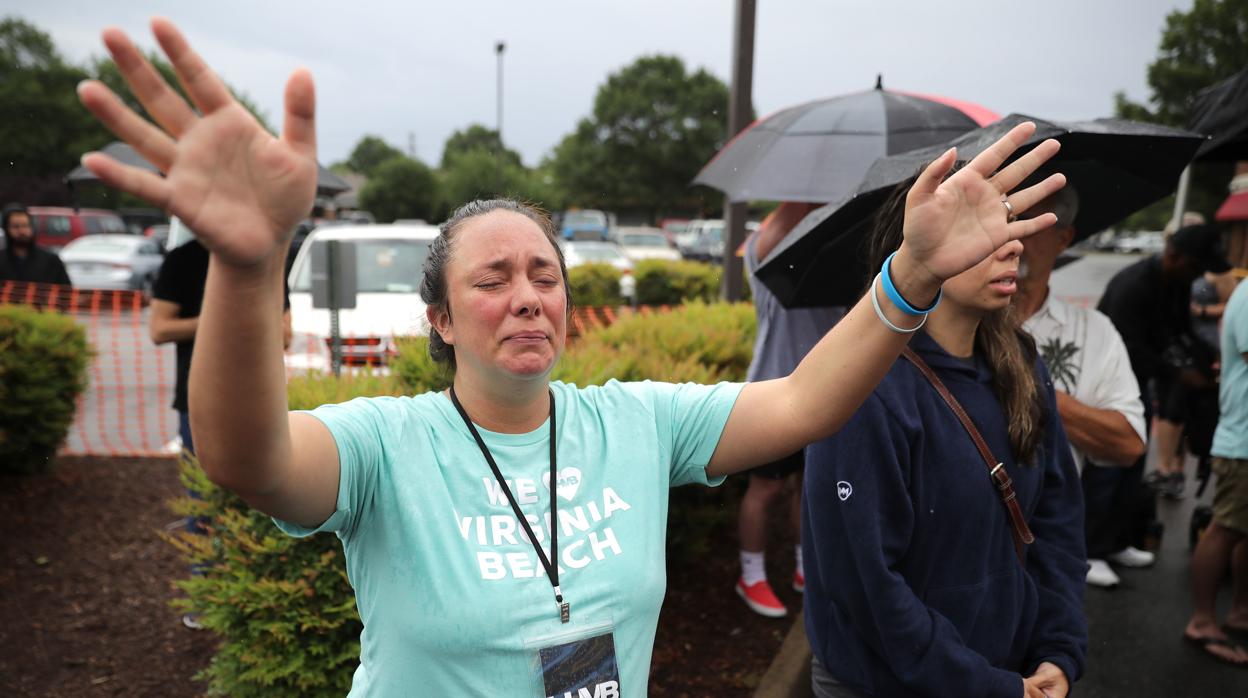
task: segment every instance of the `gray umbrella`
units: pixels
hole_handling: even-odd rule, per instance
[[[855,302],[865,287],[869,273],[865,244],[879,207],[899,184],[910,179],[951,145],[957,146],[959,160],[969,161],[1021,122],[1034,121],[1038,131],[1010,160],[1016,159],[1047,138],[1054,138],[1062,144],[1060,152],[1026,186],[1055,171],[1063,172],[1080,197],[1079,211],[1073,223],[1078,240],[1095,233],[1171,193],[1180,174],[1204,139],[1195,133],[1150,124],[1114,119],[1078,122],[1054,122],[1012,113],[1000,121],[944,144],[876,160],[856,193],[810,213],[763,262],[755,274],[786,307],[845,305]]]
[[[814,101],[785,109],[754,123],[722,148],[693,181],[722,190],[732,201],[765,200],[823,203],[836,200],[854,191],[866,171],[877,158],[943,142],[997,119],[997,115],[978,105],[945,98],[885,90],[878,81],[875,89]]]
[[[128,144],[116,140],[99,151],[124,164],[159,173],[157,168],[140,155]],[[351,186],[340,177],[318,163],[317,195],[331,195],[350,190]],[[80,183],[99,182],[98,177],[81,165],[72,170],[64,180],[71,185]]]

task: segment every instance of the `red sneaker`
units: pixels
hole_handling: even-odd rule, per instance
[[[782,617],[787,615],[787,610],[775,595],[767,581],[765,580],[746,586],[740,577],[735,587],[737,593],[753,611],[761,615],[769,617]]]
[[[795,570],[793,582],[792,586],[795,591],[799,593],[804,593],[804,576],[801,570]]]

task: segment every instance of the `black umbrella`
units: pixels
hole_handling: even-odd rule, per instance
[[[719,189],[733,201],[764,200],[822,203],[837,200],[854,191],[868,168],[877,158],[949,140],[995,119],[996,115],[980,106],[944,98],[923,96],[884,90],[878,81],[875,89],[811,102],[786,109],[755,122],[721,149],[692,181]]]
[[[1013,114],[997,122],[941,145],[883,158],[872,165],[855,194],[811,212],[763,262],[756,274],[787,308],[852,304],[861,294],[869,277],[866,241],[877,210],[897,185],[910,179],[951,145],[958,147],[959,161],[969,161],[1022,121],[1034,121],[1038,127],[1032,138],[1011,157],[1016,159],[1045,139],[1055,138],[1063,147],[1045,168],[1021,186],[1028,186],[1056,170],[1064,173],[1079,195],[1079,210],[1074,223],[1077,240],[1095,233],[1171,193],[1180,174],[1204,139],[1194,133],[1155,125],[1116,119],[1062,123]]]
[[[1194,102],[1189,123],[1189,130],[1212,136],[1197,152],[1195,160],[1232,161],[1248,159],[1248,66],[1239,73],[1200,92]]]
[[[130,145],[120,141],[114,141],[99,151],[123,164],[159,173],[158,169],[134,150]],[[351,186],[340,177],[324,167],[318,164],[317,195],[331,195],[350,190]],[[86,168],[80,165],[72,170],[64,179],[71,186],[78,183],[99,182],[98,178]]]

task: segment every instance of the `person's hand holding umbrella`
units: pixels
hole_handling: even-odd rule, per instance
[[[296,70],[287,83],[285,123],[281,138],[272,136],[236,101],[226,86],[192,49],[179,31],[168,20],[154,19],[151,28],[199,113],[195,111],[165,82],[124,33],[114,28],[105,31],[104,40],[127,83],[159,127],[139,117],[103,84],[95,80],[83,82],[79,89],[81,101],[100,121],[165,174],[167,178],[94,152],[84,156],[83,164],[108,185],[133,194],[178,217],[192,229],[217,260],[243,268],[282,258],[295,225],[311,211],[317,181],[313,82],[307,70]]]
[[[997,173],[997,168],[1035,132],[1035,124],[1021,123],[953,175],[946,177],[956,161],[956,150],[951,148],[924,169],[907,195],[903,244],[893,263],[896,277],[917,280],[920,289],[928,287],[932,291],[919,301],[930,300],[942,282],[974,266],[1004,244],[1056,224],[1056,216],[1049,212],[1027,220],[1016,217],[1066,184],[1064,175],[1055,174],[1034,185],[1015,193],[1009,193],[1059,150],[1056,140],[1045,141]]]

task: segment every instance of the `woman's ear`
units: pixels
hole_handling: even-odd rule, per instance
[[[445,309],[440,309],[430,306],[426,308],[426,318],[431,328],[437,332],[445,344],[450,345],[454,345],[453,334],[453,327],[449,312]]]

